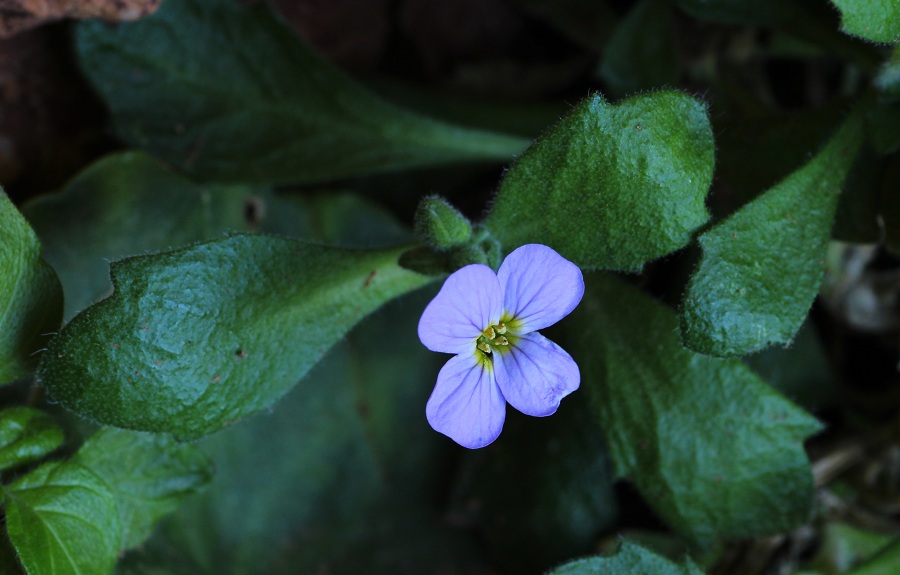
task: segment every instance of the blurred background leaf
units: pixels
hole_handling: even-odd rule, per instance
[[[122,529],[121,551],[138,547],[149,537],[159,519],[175,510],[185,498],[198,491],[212,479],[213,471],[210,461],[196,448],[187,444],[179,444],[168,436],[145,434],[110,428],[103,428],[93,434],[78,451],[74,460],[99,476],[114,495]]]
[[[653,88],[673,87],[678,79],[678,68],[677,55],[674,44],[673,9],[670,0],[642,0],[637,2],[615,29],[604,52],[599,71],[600,78],[605,81],[607,90],[613,97],[623,97]]]
[[[127,556],[119,572],[193,574],[307,573],[325,570],[329,573],[489,573],[479,561],[473,540],[442,519],[442,494],[447,482],[449,441],[430,430],[424,417],[424,406],[443,358],[424,349],[412,336],[428,292],[395,301],[363,322],[314,369],[275,409],[203,440],[200,445],[215,462],[218,477],[207,491],[187,503],[142,550]]]
[[[140,21],[114,27],[98,22],[86,22],[78,26],[77,45],[82,68],[109,106],[119,135],[130,144],[146,149],[181,170],[205,180],[250,183],[306,183],[416,167],[470,161],[507,161],[527,145],[524,139],[447,124],[394,107],[333,68],[272,15],[266,3],[251,7],[227,0],[186,0],[165,3],[157,13]]]
[[[543,573],[564,560],[591,552],[599,536],[614,528],[619,518],[616,496],[613,490],[613,470],[601,429],[593,417],[583,396],[579,394],[564,402],[552,418],[529,418],[509,409],[502,436],[487,448],[467,455],[462,465],[454,516],[476,528],[490,557],[506,572],[524,575]]]

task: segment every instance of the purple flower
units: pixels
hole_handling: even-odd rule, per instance
[[[536,331],[557,323],[580,303],[584,290],[583,276],[579,268],[548,247],[529,243],[508,254],[496,275],[488,266],[477,264],[463,267],[448,277],[440,291],[425,309],[418,325],[419,339],[431,351],[457,354],[442,367],[426,409],[427,420],[435,430],[448,436],[462,446],[473,449],[487,446],[499,436],[504,422],[507,402],[522,413],[533,416],[548,416],[556,411],[562,398],[578,388],[580,380],[579,368],[569,354]]]

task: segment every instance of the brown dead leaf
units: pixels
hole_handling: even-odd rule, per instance
[[[23,31],[45,23],[67,18],[81,19],[96,18],[114,21],[134,20],[154,12],[159,6],[162,0],[0,0],[0,37],[9,37]]]

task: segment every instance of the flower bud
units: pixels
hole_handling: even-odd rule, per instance
[[[428,246],[439,251],[444,251],[468,242],[472,234],[472,226],[468,219],[457,210],[446,200],[439,196],[428,196],[421,201],[415,215],[415,232],[419,239]]]

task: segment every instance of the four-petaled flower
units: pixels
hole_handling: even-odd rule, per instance
[[[584,290],[583,276],[579,268],[548,247],[540,244],[529,244],[516,249],[504,261],[496,275],[487,265],[469,264],[450,275],[437,295],[424,310],[418,326],[419,339],[429,350],[455,354],[442,368],[426,408],[427,419],[435,430],[448,436],[462,446],[473,449],[488,445],[500,435],[505,418],[507,402],[522,413],[533,416],[548,416],[556,411],[562,398],[578,388],[580,380],[579,368],[569,354],[536,331],[557,323],[580,303]]]

